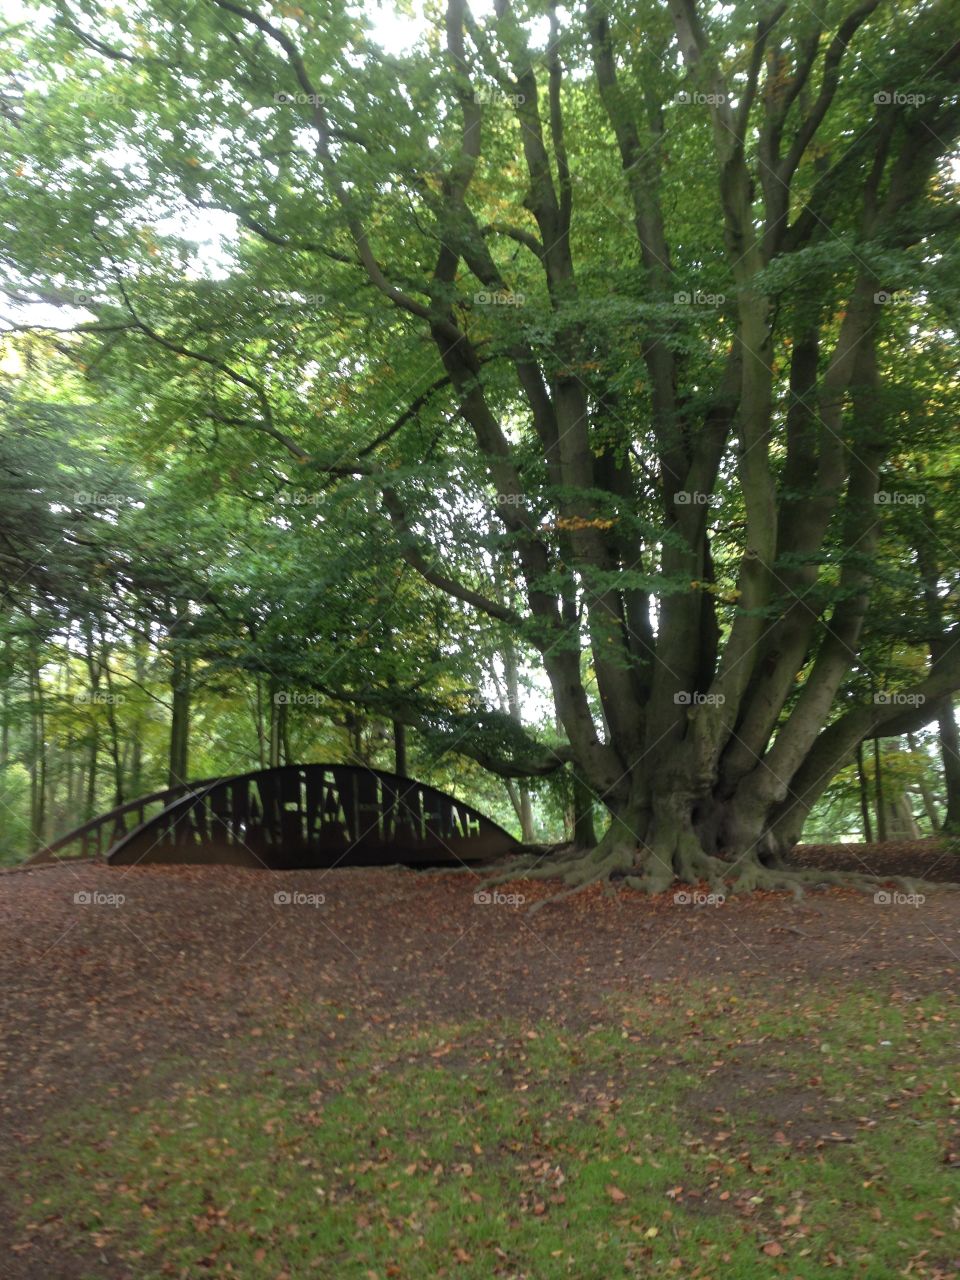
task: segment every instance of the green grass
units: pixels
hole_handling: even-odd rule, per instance
[[[912,1276],[950,1275],[960,1224],[960,1172],[943,1161],[950,1142],[956,1145],[957,1029],[950,1005],[934,996],[904,1004],[867,991],[779,1006],[773,994],[741,998],[702,985],[608,1005],[603,1023],[574,1032],[543,1025],[446,1025],[406,1038],[337,1023],[343,1046],[335,1067],[312,1068],[309,1046],[320,1038],[331,1011],[296,1011],[241,1070],[170,1069],[167,1097],[142,1104],[99,1103],[62,1117],[22,1171],[32,1224],[58,1216],[64,1244],[83,1238],[125,1259],[136,1275],[358,1280],[446,1276],[597,1280],[629,1275],[721,1278],[857,1276],[887,1280],[912,1263]]]

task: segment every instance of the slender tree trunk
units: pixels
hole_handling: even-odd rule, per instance
[[[290,724],[289,707],[285,704],[282,709],[283,713],[281,721],[280,732],[280,743],[282,751],[282,759],[284,764],[288,764],[295,763],[293,754],[291,749],[290,732]]]
[[[284,737],[284,724],[287,708],[287,702],[278,699],[278,692],[275,682],[270,681],[268,766],[272,768],[279,766],[282,762],[282,748]]]
[[[265,731],[263,696],[263,678],[259,673],[255,676],[253,711],[255,727],[257,737],[259,769],[265,769],[267,756],[267,735]]]
[[[110,754],[113,767],[114,794],[113,803],[116,808],[124,804],[124,783],[120,739],[120,730],[117,715],[118,696],[115,691],[109,664],[109,652],[104,642],[101,652],[101,663],[105,684],[105,700],[109,737]]]
[[[168,785],[172,787],[188,782],[191,690],[191,657],[183,641],[182,630],[187,617],[186,606],[182,605],[170,630],[170,639],[172,663],[171,680],[172,711],[169,754]]]
[[[864,764],[863,745],[860,741],[856,749],[856,755],[859,799],[864,841],[869,844],[873,842],[873,836],[870,812],[869,793]]]
[[[10,679],[12,675],[12,642],[8,635],[4,640],[2,673],[3,679],[2,693],[0,703],[0,769],[5,769],[10,761],[11,698]]]
[[[509,635],[505,640],[502,650],[505,684],[505,709],[518,725],[522,725],[522,706],[520,697],[519,664],[516,646]],[[516,800],[514,805],[521,828],[521,838],[526,843],[533,843],[536,837],[531,797],[529,785],[522,779],[516,783]]]
[[[404,777],[408,774],[407,751],[407,736],[406,725],[396,719],[392,721],[394,753],[394,769],[397,774]]]
[[[951,696],[940,701],[938,723],[946,798],[946,808],[942,825],[943,832],[960,835],[960,739]]]
[[[31,630],[28,648],[30,664],[28,683],[30,702],[30,762],[31,800],[30,819],[32,850],[42,847],[45,837],[47,765],[45,707],[39,646],[35,631]]]
[[[88,820],[95,816],[97,809],[97,787],[99,744],[99,728],[94,724],[89,740],[87,766],[87,777],[84,804],[84,820]]]
[[[926,816],[930,824],[932,833],[936,834],[940,829],[940,821],[934,796],[927,783],[925,777],[921,776],[918,785],[919,792]],[[923,758],[923,753],[913,734],[908,734],[907,739],[912,753]]]
[[[882,843],[887,841],[886,810],[884,799],[884,788],[879,737],[873,737],[873,749],[875,776],[874,780],[875,792],[875,806],[878,840]]]
[[[140,700],[136,702],[137,711],[131,727],[132,735],[129,763],[129,791],[132,798],[144,794],[143,769],[143,733],[145,725]],[[149,638],[145,632],[137,630],[134,634],[134,673],[138,686],[145,686],[147,678],[147,649]]]

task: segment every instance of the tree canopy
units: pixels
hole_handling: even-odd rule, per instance
[[[954,724],[951,696],[960,685],[957,531],[957,154],[960,58],[956,12],[948,3],[601,1],[395,7],[379,25],[353,5],[203,1],[186,9],[157,0],[130,7],[61,0],[4,33],[6,341],[20,362],[3,396],[0,472],[14,499],[0,522],[9,607],[19,608],[18,564],[60,632],[96,613],[100,650],[156,629],[181,692],[196,661],[213,687],[225,672],[314,695],[332,717],[362,715],[414,731],[427,760],[453,751],[508,779],[574,776],[611,818],[600,846],[561,865],[570,882],[616,871],[651,889],[680,876],[771,885],[810,812],[868,739]],[[65,476],[84,474],[90,503],[58,499]],[[516,679],[553,702],[524,718]],[[56,486],[31,484],[32,467],[57,475]]]

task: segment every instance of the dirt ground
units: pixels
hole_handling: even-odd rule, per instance
[[[529,905],[556,892],[556,884],[520,882],[499,886],[495,901],[475,901],[479,880],[472,874],[346,869],[274,873],[228,868],[119,868],[87,863],[0,874],[0,1146],[19,1158],[39,1137],[48,1118],[78,1099],[121,1097],[148,1082],[157,1065],[178,1057],[211,1062],[279,1010],[331,1003],[371,1025],[401,1026],[448,1019],[547,1018],[566,1026],[598,1020],[606,995],[684,981],[688,975],[749,984],[776,981],[788,1001],[792,989],[820,983],[839,985],[894,975],[899,986],[923,991],[956,986],[960,975],[960,894],[943,887],[926,889],[922,903],[891,887],[885,899],[844,887],[809,892],[800,902],[785,894],[759,894],[701,906],[599,886],[529,916]],[[960,880],[960,870],[929,841],[910,847],[821,846],[801,851],[798,862]],[[8,1199],[0,1226],[0,1274],[13,1280],[79,1275],[66,1262],[11,1254],[17,1206]],[[336,1041],[311,1047],[335,1067]]]

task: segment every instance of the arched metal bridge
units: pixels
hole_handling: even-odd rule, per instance
[[[310,867],[386,865],[436,866],[486,863],[520,848],[509,832],[454,797],[418,781],[367,767],[336,764],[305,764],[275,767],[224,778],[208,779],[140,797],[95,818],[47,846],[41,857],[46,862],[74,847],[83,856],[98,856],[115,865],[156,864],[216,864],[261,867],[278,870]],[[127,816],[135,814],[135,826],[126,830]]]

